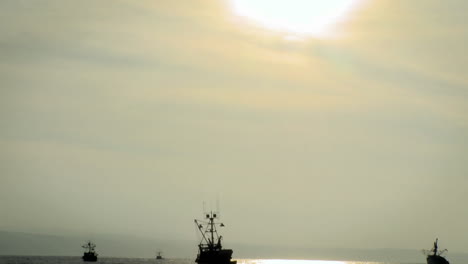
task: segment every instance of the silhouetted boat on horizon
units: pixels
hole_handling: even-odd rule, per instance
[[[96,245],[90,241],[89,241],[81,247],[87,250],[88,251],[85,251],[82,257],[83,261],[90,262],[96,262],[98,254],[95,251],[95,249]]]
[[[158,260],[162,260],[163,259],[162,254],[161,250],[160,252],[159,250],[157,253],[156,259]]]
[[[217,219],[217,214],[213,212],[205,214],[205,221],[197,220],[195,218],[195,223],[201,234],[202,238],[200,244],[198,245],[199,251],[195,262],[199,264],[236,264],[238,261],[232,261],[231,259],[233,251],[232,249],[223,249],[221,244],[222,236],[218,234],[217,230],[217,226],[224,227],[224,223],[216,223],[214,219]]]
[[[442,256],[441,254],[442,254],[448,250],[446,249],[445,249],[441,251],[438,250],[438,239],[437,237],[435,243],[434,241],[434,246],[431,250],[427,252],[427,256],[426,261],[427,259],[427,264],[449,264],[449,261]]]

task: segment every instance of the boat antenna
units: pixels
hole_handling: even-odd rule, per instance
[[[216,212],[218,216],[219,219],[220,217],[220,205],[219,198],[219,194],[217,195],[216,204]]]

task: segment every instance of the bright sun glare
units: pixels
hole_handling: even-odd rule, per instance
[[[233,9],[236,14],[247,18],[269,29],[288,32],[294,34],[320,36],[326,35],[329,27],[343,18],[345,14],[349,12],[351,8],[355,6],[360,0],[231,0]]]

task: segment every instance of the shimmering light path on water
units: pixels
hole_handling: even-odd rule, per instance
[[[237,264],[385,264],[382,262],[364,262],[346,261],[342,261],[322,260],[305,260],[293,259],[295,260],[287,259],[237,259]]]
[[[0,264],[84,264],[80,256],[4,256],[0,256]],[[367,262],[345,261],[314,260],[299,260],[277,259],[236,259],[238,264],[387,264],[383,262]],[[121,258],[103,257],[98,259],[97,264],[196,264],[193,258],[187,259],[169,259],[157,260],[154,258]]]
[[[238,264],[347,264],[347,262],[341,261],[335,261],[315,260],[298,260],[278,259],[242,259],[237,261]]]

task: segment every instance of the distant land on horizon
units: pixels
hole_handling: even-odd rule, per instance
[[[225,246],[234,249],[234,259],[259,259],[263,258],[274,259],[310,259],[333,260],[364,261],[398,262],[411,263],[425,263],[425,258],[420,249],[367,249],[303,248],[289,246],[253,245],[238,243],[229,243],[225,242]],[[97,235],[92,239],[96,242],[98,254],[103,257],[132,257],[151,258],[155,256],[157,250],[161,250],[166,258],[196,258],[198,241],[187,241],[179,240],[163,241],[155,239],[141,238],[122,235]],[[0,231],[0,255],[72,256],[79,256],[83,253],[81,246],[88,238],[76,235],[64,236],[16,232]],[[468,253],[448,252],[448,258],[452,264],[463,263],[468,257]]]

